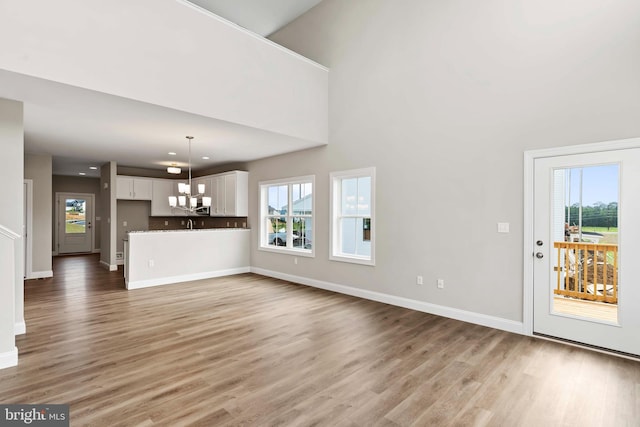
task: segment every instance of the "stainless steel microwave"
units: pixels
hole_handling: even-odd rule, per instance
[[[199,197],[198,199],[197,210],[194,212],[198,215],[203,216],[210,216],[210,207],[204,207],[202,204],[202,198]]]

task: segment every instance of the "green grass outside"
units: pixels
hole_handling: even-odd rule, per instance
[[[85,225],[82,224],[66,223],[66,233],[68,234],[81,233],[85,233],[86,229],[85,230]]]
[[[618,232],[618,228],[616,227],[593,227],[583,226],[582,229],[583,231],[594,232]]]

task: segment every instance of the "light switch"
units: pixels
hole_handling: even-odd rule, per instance
[[[497,229],[498,233],[509,233],[510,228],[510,224],[508,223],[498,223],[497,225]]]

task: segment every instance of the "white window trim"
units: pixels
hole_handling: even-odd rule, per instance
[[[259,239],[258,250],[282,254],[304,257],[315,257],[316,240],[316,228],[315,224],[316,212],[316,195],[315,175],[309,175],[307,176],[295,177],[263,181],[259,182],[260,223],[259,226]],[[264,229],[265,225],[265,219],[268,215],[267,208],[267,204],[263,201],[267,200],[267,196],[266,191],[269,186],[280,185],[292,185],[310,182],[312,186],[312,213],[311,217],[313,236],[312,246],[311,250],[268,245]],[[291,193],[288,191],[289,199],[291,199]],[[290,240],[289,232],[286,239]],[[287,224],[288,229],[292,224]],[[296,215],[299,216],[307,216],[305,215]]]
[[[376,167],[364,168],[330,173],[330,180],[329,184],[330,188],[330,234],[329,259],[335,261],[375,266],[375,237],[376,233],[375,212],[376,172]],[[338,210],[341,206],[341,190],[338,186],[342,179],[355,178],[360,177],[371,177],[371,232],[370,236],[371,248],[371,256],[367,257],[340,253],[339,248],[340,238],[339,240]]]

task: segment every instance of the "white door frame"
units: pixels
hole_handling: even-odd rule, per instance
[[[640,138],[633,138],[629,139],[618,140],[587,144],[526,151],[524,155],[524,214],[523,275],[523,282],[524,286],[523,293],[523,330],[525,335],[533,336],[533,323],[534,317],[533,306],[534,286],[533,282],[534,260],[534,194],[535,174],[534,165],[535,159],[547,157],[592,153],[636,148],[640,148]]]
[[[24,179],[25,193],[24,195],[25,199],[25,220],[23,236],[26,234],[26,238],[24,242],[25,259],[24,264],[25,271],[23,273],[25,279],[31,279],[33,275],[33,242],[32,238],[33,230],[33,179]]]
[[[55,251],[55,255],[58,255],[59,241],[60,217],[60,195],[69,195],[74,198],[85,199],[90,199],[92,208],[91,211],[91,246],[90,251],[92,254],[95,249],[95,195],[92,193],[61,192],[60,192],[56,192],[55,195],[56,204],[55,213],[55,245],[54,243]]]

